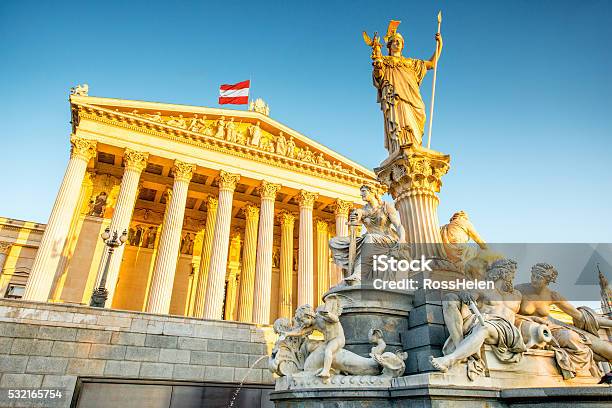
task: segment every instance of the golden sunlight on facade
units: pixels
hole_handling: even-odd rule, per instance
[[[72,114],[71,156],[47,226],[7,219],[0,221],[1,293],[30,300],[88,304],[106,266],[106,246],[99,236],[108,226],[112,232],[128,230],[127,243],[116,250],[108,263],[106,307],[120,309],[268,324],[281,316],[289,317],[298,304],[317,304],[323,293],[341,279],[339,270],[331,261],[327,242],[332,235],[347,235],[348,210],[360,204],[359,187],[365,183],[376,183],[374,173],[269,117],[269,108],[260,100],[244,111],[92,97],[78,90],[70,99]]]

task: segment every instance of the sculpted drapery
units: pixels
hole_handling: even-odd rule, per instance
[[[377,101],[380,105],[383,112],[385,137],[384,145],[391,155],[403,144],[410,143],[420,146],[422,140],[426,118],[425,105],[421,96],[419,87],[427,71],[424,60],[407,58],[400,56],[382,56],[380,60],[374,62],[373,79],[374,85],[377,89]]]
[[[436,53],[428,60],[423,60],[404,57],[402,53],[404,46],[404,40],[401,34],[396,31],[400,21],[391,20],[384,38],[389,55],[383,56],[381,52],[381,46],[377,32],[372,39],[363,31],[364,42],[372,48],[373,83],[377,90],[377,100],[383,110],[385,139],[384,144],[391,158],[398,150],[400,146],[411,143],[417,147],[421,147],[426,117],[425,106],[419,88],[428,70],[435,66],[442,50],[442,39],[440,33],[436,33]]]

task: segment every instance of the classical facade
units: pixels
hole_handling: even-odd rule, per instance
[[[331,262],[327,242],[332,235],[346,234],[348,210],[360,204],[359,187],[365,183],[375,183],[375,175],[370,171],[267,116],[268,110],[255,109],[242,111],[92,97],[82,91],[70,96],[72,116],[71,153],[65,175],[35,257],[31,263],[23,296],[24,300],[87,304],[108,262],[107,287],[109,294],[106,306],[119,309],[268,324],[278,317],[289,317],[297,305],[307,303],[317,305],[326,289],[340,280],[340,272]],[[127,243],[115,251],[110,260],[100,234],[108,227],[113,232],[128,231]]]

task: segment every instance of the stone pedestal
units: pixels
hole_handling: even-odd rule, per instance
[[[345,348],[366,358],[369,354],[373,345],[369,341],[368,336],[370,329],[380,329],[387,345],[387,351],[394,351],[402,348],[401,335],[408,330],[408,321],[409,313],[412,307],[412,296],[401,292],[382,290],[378,290],[371,287],[355,287],[346,286],[332,289],[324,295],[326,296],[333,293],[339,295],[342,303],[343,310],[340,319],[346,339]]]
[[[444,255],[437,212],[439,199],[436,195],[440,190],[442,184],[441,177],[449,171],[450,156],[418,146],[409,144],[401,147],[399,153],[385,161],[381,167],[374,169],[380,181],[388,187],[406,232],[407,242],[414,244],[416,250],[412,257],[420,257],[421,255],[442,257]]]
[[[406,375],[418,373],[435,371],[428,360],[431,355],[437,357],[442,355],[442,347],[449,334],[445,326],[441,300],[446,292],[438,290],[425,290],[421,288],[413,292],[413,307],[409,316],[407,329],[402,335],[402,348],[409,354],[406,363]],[[439,266],[432,272],[419,273],[409,277],[418,282],[423,282],[424,278],[434,281],[446,281],[465,278],[453,269],[451,264],[444,263],[447,267]]]

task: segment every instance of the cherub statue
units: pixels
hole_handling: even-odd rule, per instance
[[[269,367],[272,372],[280,376],[283,376],[295,373],[304,369],[304,363],[308,354],[314,350],[321,342],[317,340],[313,340],[307,337],[314,331],[314,323],[316,316],[314,311],[310,305],[302,305],[296,309],[295,315],[292,320],[285,318],[280,318],[275,321],[273,326],[274,330],[279,336],[272,351],[269,361]],[[304,334],[301,336],[286,336],[289,332],[293,333],[298,331]]]
[[[322,378],[323,382],[327,382],[332,375],[379,376],[398,377],[404,373],[406,354],[400,351],[393,353],[385,352],[386,345],[382,336],[382,331],[374,329],[370,333],[370,341],[375,344],[369,357],[363,357],[344,348],[345,342],[345,336],[339,317],[342,312],[342,306],[340,300],[341,295],[332,293],[325,297],[324,304],[318,307],[315,314],[309,305],[300,306],[296,311],[296,317],[291,321],[285,318],[278,318],[274,324],[274,330],[281,335],[276,342],[269,362],[270,370],[280,376],[291,375],[295,377],[304,376],[314,376]],[[324,340],[314,340],[307,337],[316,330],[324,335]]]
[[[319,347],[324,347],[323,367],[316,373],[318,377],[329,378],[333,360],[337,352],[345,346],[345,339],[344,332],[339,320],[339,317],[342,312],[342,307],[337,296],[330,295],[326,297],[324,305],[319,306],[316,311],[315,319],[311,322],[311,326],[305,326],[283,333],[287,337],[302,337],[308,333],[309,335],[315,329],[320,331],[324,336],[323,344]]]

